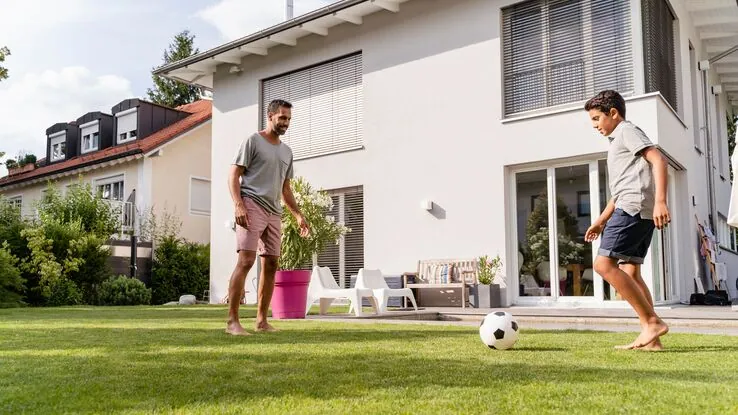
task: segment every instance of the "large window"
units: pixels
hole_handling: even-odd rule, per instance
[[[99,121],[96,120],[86,124],[80,126],[82,139],[81,144],[81,149],[82,153],[86,153],[92,151],[99,150]]]
[[[138,119],[137,108],[133,108],[116,114],[117,132],[117,143],[119,144],[135,140],[137,136],[137,129]]]
[[[362,135],[362,110],[363,106],[362,79],[362,54],[356,54],[265,80],[262,84],[261,122],[262,128],[266,126],[268,103],[275,99],[285,99],[293,104],[291,125],[283,140],[291,147],[295,159],[312,157],[361,148],[363,144]]]
[[[503,9],[503,65],[506,115],[582,101],[604,89],[614,89],[625,95],[633,92],[633,75],[629,2],[621,0],[532,0]]]
[[[350,277],[358,274],[359,269],[364,268],[364,223],[363,188],[354,188],[330,191],[333,202],[333,208],[325,214],[334,217],[338,221],[342,222],[351,229],[337,244],[328,244],[317,257],[317,265],[329,267],[339,286],[348,288],[350,284]]]
[[[19,210],[23,209],[22,208],[22,196],[16,196],[8,199],[8,203],[15,208]]]
[[[646,92],[659,92],[674,109],[678,111],[676,81],[675,50],[675,17],[666,0],[642,0],[643,41],[644,46],[645,82]]]

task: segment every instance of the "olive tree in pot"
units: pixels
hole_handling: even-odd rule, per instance
[[[322,190],[315,190],[303,177],[296,177],[291,182],[292,190],[297,204],[310,229],[308,237],[300,236],[300,228],[296,219],[285,206],[281,217],[282,235],[279,268],[275,276],[275,287],[271,302],[272,317],[276,319],[293,318],[304,318],[313,257],[323,251],[328,243],[337,243],[350,229],[327,214],[333,207],[333,201],[329,194]]]
[[[495,282],[499,282],[498,273],[502,266],[502,262],[499,255],[491,259],[486,255],[478,258],[478,285],[472,288],[471,293],[473,297],[472,305],[476,308],[495,308],[501,306],[500,284]]]

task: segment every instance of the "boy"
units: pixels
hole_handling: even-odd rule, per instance
[[[619,349],[637,349],[658,350],[662,349],[659,337],[668,333],[668,326],[656,315],[648,288],[641,278],[640,267],[649,248],[654,228],[662,229],[671,221],[666,201],[667,177],[667,161],[659,150],[640,129],[625,119],[625,101],[617,91],[607,90],[600,93],[586,102],[584,109],[588,112],[592,125],[610,141],[607,159],[610,189],[612,197],[605,210],[586,232],[585,240],[592,243],[602,232],[602,241],[594,265],[594,270],[619,292],[637,312],[642,328],[641,334],[631,344],[615,347]]]

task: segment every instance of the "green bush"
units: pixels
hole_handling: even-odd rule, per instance
[[[106,240],[119,231],[120,227],[120,207],[113,206],[96,195],[89,184],[79,183],[69,187],[66,195],[61,195],[60,191],[52,185],[48,186],[44,196],[38,206],[39,216],[44,223],[50,220],[54,220],[61,223],[70,223],[78,220],[86,233],[92,233]]]
[[[24,289],[23,282],[20,271],[16,266],[18,260],[9,251],[7,241],[0,248],[0,308],[15,307],[23,305],[22,298],[22,293]]]
[[[172,236],[168,236],[161,239],[157,244],[154,254],[151,282],[152,292],[152,301],[155,305],[178,300],[181,295],[190,294],[200,298],[209,285],[209,274],[210,252],[209,245],[183,241]]]
[[[108,279],[103,282],[99,289],[100,303],[102,305],[118,306],[121,305],[146,305],[150,304],[152,296],[152,290],[146,287],[144,283],[139,280],[122,275]]]

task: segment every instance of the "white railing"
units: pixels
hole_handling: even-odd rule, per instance
[[[118,215],[120,226],[121,226],[119,236],[125,235],[132,230],[135,223],[134,217],[136,210],[134,205],[132,202],[128,202],[113,200],[105,200],[113,209],[116,215]]]

